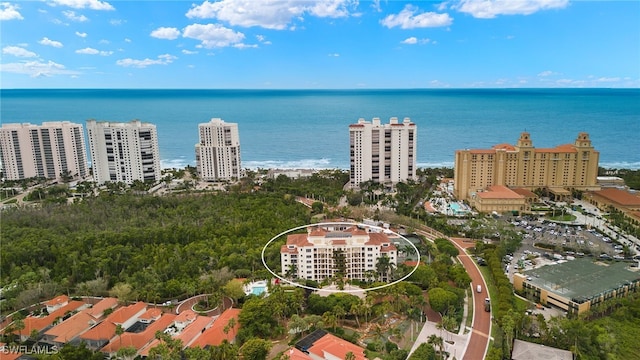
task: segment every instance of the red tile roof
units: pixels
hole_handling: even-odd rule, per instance
[[[60,295],[46,302],[45,303],[46,306],[60,306],[66,303],[70,300],[68,296],[66,295]]]
[[[104,298],[93,306],[92,308],[87,310],[87,314],[97,319],[102,318],[104,311],[111,308],[111,309],[115,308],[118,304],[118,300],[115,298]]]
[[[39,332],[48,326],[50,326],[57,319],[61,319],[68,312],[72,312],[76,310],[86,304],[81,301],[71,301],[66,305],[52,312],[48,315],[43,317],[35,317],[29,316],[23,320],[25,327],[18,333],[22,336],[30,336],[32,331],[35,330]]]
[[[625,206],[631,207],[640,206],[640,196],[635,195],[623,190],[621,190],[614,188],[610,188],[597,191],[593,193],[595,194],[616,203],[620,205]]]
[[[219,346],[225,340],[232,342],[235,338],[240,327],[239,320],[240,309],[231,308],[226,310],[216,319],[214,321],[211,327],[204,331],[194,342],[189,345],[191,347],[200,347],[204,348],[207,346]],[[235,320],[235,325],[226,333],[223,331],[233,317]]]
[[[161,310],[157,308],[151,308],[139,317],[139,320],[147,321],[148,322],[153,320],[157,320],[162,314]]]
[[[72,340],[80,334],[88,329],[95,324],[94,319],[88,312],[89,308],[78,313],[61,323],[46,331],[45,335],[52,337],[54,342],[61,343],[65,343]]]
[[[143,301],[138,303],[117,309],[102,322],[80,336],[81,339],[90,340],[111,340],[116,334],[116,327],[123,324],[138,314],[146,309],[146,305]]]
[[[488,199],[521,199],[525,196],[519,194],[504,186],[498,185],[492,186],[488,187],[488,191],[478,192],[477,195],[479,198]]]
[[[213,319],[212,317],[201,316],[197,316],[197,318],[185,328],[182,331],[176,338],[181,340],[184,346],[188,346],[199,337],[208,326],[212,323]]]
[[[288,356],[288,360],[313,360],[310,356],[295,348],[291,348],[289,349],[284,351],[283,354]]]
[[[101,349],[102,352],[111,354],[117,352],[122,347],[132,347],[139,351],[141,349],[146,345],[155,340],[155,335],[156,331],[163,331],[172,324],[176,316],[175,314],[163,314],[160,318],[152,323],[143,331],[139,333],[132,333],[126,332],[119,338],[115,338],[109,343]]]
[[[309,349],[308,352],[326,359],[325,353],[330,354],[340,359],[345,359],[347,353],[352,352],[355,356],[355,360],[366,360],[363,348],[347,341],[339,338],[331,334],[327,334],[315,342]]]

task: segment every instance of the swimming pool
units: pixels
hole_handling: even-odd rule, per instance
[[[251,290],[251,294],[257,295],[261,295],[265,290],[265,287],[263,286],[253,286]]]
[[[459,212],[460,210],[460,205],[457,203],[450,203],[449,206],[449,208],[455,211],[455,212]]]

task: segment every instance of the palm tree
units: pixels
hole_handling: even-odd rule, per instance
[[[434,334],[433,334],[428,337],[428,339],[427,343],[435,347],[438,347],[441,360],[442,359],[444,359],[444,352],[443,354],[444,343],[443,338]]]
[[[124,332],[124,329],[121,324],[117,324],[116,326],[115,333],[118,336],[119,340],[119,346],[122,347],[122,341],[121,337]]]

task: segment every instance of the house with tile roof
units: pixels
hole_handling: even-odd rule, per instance
[[[63,294],[63,295],[58,296],[44,303],[46,307],[48,313],[51,313],[63,306],[65,306],[69,301],[70,300],[68,296]]]
[[[115,308],[118,304],[116,298],[104,298],[90,308],[85,309],[79,312],[60,323],[45,331],[42,341],[54,345],[61,346],[66,343],[74,341],[80,335],[104,319],[104,311]]]
[[[608,188],[598,191],[588,192],[583,195],[583,199],[603,211],[610,211],[610,207],[622,212],[626,216],[637,221],[640,221],[640,193],[636,192],[632,192],[615,188]]]
[[[308,355],[313,360],[341,360],[345,359],[347,354],[351,353],[355,356],[355,360],[366,360],[365,349],[357,345],[335,336],[323,330],[319,329],[306,336],[295,344],[295,348],[303,353]],[[306,360],[303,356],[300,360]]]
[[[193,347],[198,347],[205,348],[209,346],[219,346],[226,339],[229,343],[233,343],[240,327],[239,320],[240,309],[231,308],[226,310],[217,318],[213,321],[212,325],[208,328],[194,341],[188,346]]]
[[[176,316],[173,322],[165,331],[165,333],[170,335],[173,339],[179,340],[183,343],[183,348],[189,346],[199,338],[212,323],[214,319],[211,317],[197,315],[192,310],[187,310]],[[138,354],[144,357],[148,356],[150,350],[160,344],[160,340],[154,339],[153,341],[139,351]]]
[[[79,339],[87,344],[87,347],[94,350],[98,350],[110,341],[116,336],[116,330],[119,325],[124,329],[131,327],[137,320],[139,316],[145,313],[147,305],[143,302],[138,302],[128,306],[118,308],[103,321],[89,330],[80,335]]]
[[[152,342],[156,340],[155,335],[158,330],[163,332],[171,325],[172,325],[176,317],[176,314],[163,314],[160,316],[148,322],[147,321],[153,313],[147,314],[156,309],[150,309],[138,319],[139,322],[144,323],[149,325],[142,331],[138,332],[126,332],[121,335],[114,338],[99,351],[111,357],[116,355],[119,349],[126,347],[131,347],[139,351],[144,348]]]
[[[81,301],[73,301],[69,302],[67,297],[66,301],[60,302],[54,302],[55,306],[51,306],[51,308],[56,310],[51,311],[45,316],[29,316],[24,319],[24,328],[18,332],[22,341],[24,341],[31,337],[31,335],[34,331],[40,334],[62,321],[63,318],[69,314],[83,309],[89,306],[89,305]],[[47,302],[47,308],[50,308],[48,304],[50,302]]]

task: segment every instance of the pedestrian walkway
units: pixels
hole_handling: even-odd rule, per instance
[[[427,321],[420,332],[410,352],[411,355],[420,344],[428,342],[429,336],[434,335],[441,337],[443,339],[444,351],[448,353],[450,358],[461,359],[465,351],[469,337],[470,332],[465,335],[455,334],[444,329],[440,330],[435,322]],[[461,326],[462,331],[464,331],[464,326]]]

